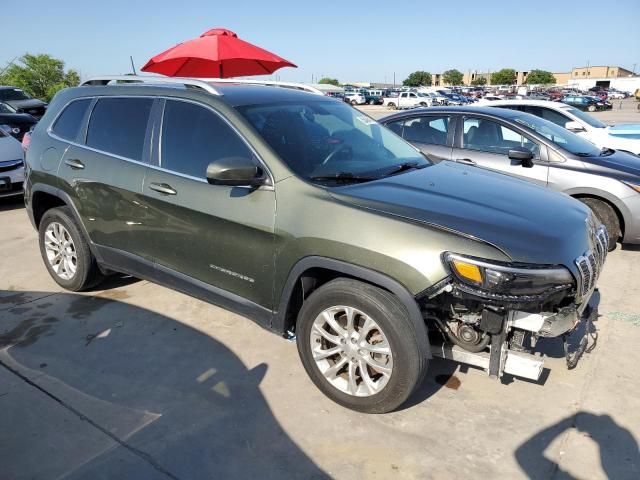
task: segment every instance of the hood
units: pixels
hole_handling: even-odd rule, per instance
[[[12,100],[4,101],[13,107],[17,109],[23,109],[45,107],[46,103],[40,100],[36,99],[27,99],[23,100]]]
[[[446,161],[426,168],[375,181],[332,189],[331,194],[344,202],[448,230],[488,242],[504,252],[514,261],[541,264],[562,264],[574,270],[574,259],[589,248],[587,220],[591,212],[586,206],[566,195],[553,192],[537,185],[476,167]]]
[[[615,137],[619,137],[625,139],[640,139],[640,124],[618,124],[620,125],[608,126],[606,129],[608,134]]]
[[[21,143],[11,136],[7,135],[0,138],[0,162],[11,161],[21,159],[23,159],[24,154],[22,148]]]
[[[17,113],[12,113],[4,114],[0,113],[0,124],[11,124],[22,125],[26,124],[29,125],[37,123],[36,118],[29,114]]]
[[[640,156],[619,150],[616,150],[613,154],[606,156],[578,157],[590,170],[597,170],[604,171],[608,170],[611,173],[625,174],[624,177],[631,176],[640,177]]]

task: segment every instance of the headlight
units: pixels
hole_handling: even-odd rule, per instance
[[[574,279],[570,271],[566,268],[561,266],[553,267],[541,267],[534,265],[514,265],[487,260],[450,253],[446,253],[444,257],[452,272],[459,281],[477,289],[492,293],[508,295],[536,295],[544,293],[550,290],[558,290],[573,287]]]
[[[624,184],[631,188],[638,193],[640,193],[640,185],[624,181],[622,182]]]

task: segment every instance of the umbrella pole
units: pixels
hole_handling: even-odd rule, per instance
[[[223,75],[223,67],[222,62],[219,62],[219,78],[224,78]]]

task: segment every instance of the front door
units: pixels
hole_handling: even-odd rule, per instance
[[[462,132],[459,134],[452,152],[453,160],[463,163],[471,163],[485,168],[533,182],[543,186],[547,186],[548,170],[548,163],[540,157],[543,146],[514,129],[495,121],[484,118],[469,116],[465,116],[462,120]],[[508,151],[516,147],[523,147],[531,150],[534,155],[534,165],[530,168],[523,167],[520,161],[509,159]]]
[[[152,240],[154,261],[160,266],[242,297],[267,308],[272,307],[275,206],[275,193],[272,187],[251,188],[210,185],[205,178],[208,163],[220,158],[251,157],[259,164],[252,151],[235,130],[217,113],[208,107],[190,102],[175,100],[165,100],[157,165],[149,167],[144,183],[143,192],[150,219],[147,229]]]

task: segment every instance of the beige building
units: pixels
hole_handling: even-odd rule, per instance
[[[628,77],[633,75],[633,72],[618,66],[588,66],[584,67],[574,67],[571,72],[571,78],[575,79],[578,78],[586,78],[590,77],[595,78],[609,78]]]

